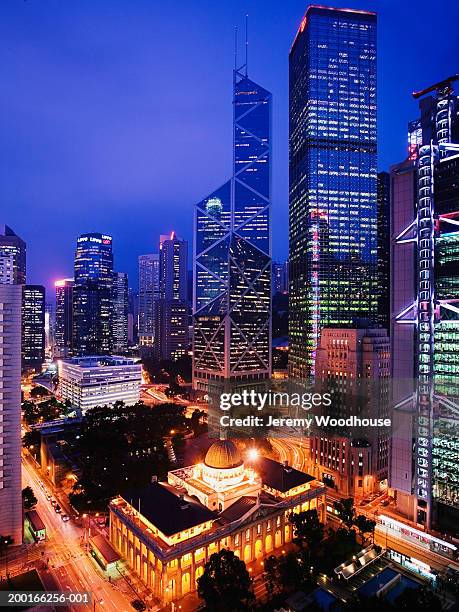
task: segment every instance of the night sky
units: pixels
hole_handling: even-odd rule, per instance
[[[159,234],[173,230],[191,242],[193,205],[225,181],[230,176],[232,153],[232,82],[234,26],[239,26],[242,54],[245,13],[249,14],[249,76],[273,93],[273,258],[285,259],[288,251],[288,51],[307,4],[301,0],[190,0],[162,2],[150,0],[0,0],[0,223],[7,222],[28,244],[28,282],[51,286],[56,278],[73,276],[73,258],[77,234],[93,230],[114,235],[115,269],[128,272],[131,286],[137,287],[137,255],[156,251]],[[384,0],[375,1],[333,2],[332,5],[374,10],[379,13],[378,58],[379,140],[379,169],[385,169],[405,156],[407,122],[417,116],[417,104],[409,94],[459,71],[459,3],[455,0]]]

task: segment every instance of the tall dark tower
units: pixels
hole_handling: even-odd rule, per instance
[[[95,355],[110,354],[112,350],[112,306],[113,266],[112,237],[98,233],[82,234],[77,241],[74,270],[73,307],[73,351],[75,355]]]
[[[264,380],[270,376],[271,368],[271,241],[270,237],[271,191],[271,94],[248,77],[245,66],[234,72],[233,174],[230,180],[196,205],[194,229],[193,321],[194,325],[193,368],[194,388],[207,390],[210,381],[218,383],[229,381],[233,383]]]
[[[291,48],[289,60],[290,116],[290,154],[289,251],[290,271],[289,372],[292,379],[303,380],[314,373],[315,355],[322,327],[350,325],[357,319],[375,319],[377,312],[377,206],[376,183],[377,164],[376,137],[376,13],[362,11],[309,6]]]
[[[72,354],[73,338],[72,332],[73,328],[73,289],[74,283],[73,279],[62,279],[55,282],[56,305],[55,326],[55,345],[56,353],[61,357],[68,357]]]
[[[0,256],[4,264],[4,270],[5,276],[2,280],[2,275],[0,271],[0,282],[7,284],[26,284],[26,244],[11,228],[6,225],[0,225]],[[6,278],[6,269],[11,269],[11,273]]]
[[[390,327],[390,178],[388,173],[383,171],[377,174],[378,230],[377,272],[378,284],[378,307],[376,321],[380,326],[389,331]]]

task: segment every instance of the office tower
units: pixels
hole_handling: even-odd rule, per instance
[[[374,321],[389,332],[390,326],[390,180],[389,173],[383,171],[377,174],[377,201],[378,205],[377,222],[377,295],[378,301],[377,314]]]
[[[161,236],[160,241],[160,299],[156,301],[155,316],[155,330],[154,351],[157,359],[176,359],[186,354],[188,350],[189,340],[189,323],[188,319],[189,309],[187,298],[188,260],[188,242],[178,238],[173,231],[170,236]]]
[[[52,302],[46,302],[45,307],[45,350],[47,354],[51,354],[54,346],[55,338],[55,304]]]
[[[284,262],[283,266],[284,270],[284,293],[289,293],[289,260],[288,259]]]
[[[326,412],[333,411],[333,417],[344,418],[354,415],[363,418],[387,418],[389,413],[390,342],[386,329],[372,328],[323,328],[316,354],[315,374],[317,386],[323,393],[332,392],[333,404]],[[308,471],[339,491],[342,495],[361,497],[380,490],[380,484],[387,479],[388,461],[388,444],[389,432],[387,428],[369,427],[363,432],[357,429],[355,435],[333,435],[333,432],[320,431],[320,435],[309,436],[309,456]]]
[[[14,259],[12,254],[8,255],[4,255],[0,254],[0,284],[14,284]]]
[[[0,256],[7,257],[12,257],[13,271],[13,284],[25,284],[26,280],[26,245],[24,241],[16,235],[12,229],[6,225],[0,225]],[[8,262],[4,262],[4,266],[11,266],[11,258]]]
[[[234,71],[233,104],[233,170],[231,178],[222,186],[196,205],[194,225],[193,360],[193,383],[195,388],[206,390],[210,381],[220,384],[267,380],[271,372],[271,251],[270,228],[271,188],[271,94],[248,77],[246,66]]]
[[[139,340],[142,345],[152,345],[154,339],[155,321],[155,304],[159,297],[160,271],[159,254],[148,254],[139,256],[138,262],[139,268],[139,283],[138,306],[138,328]]]
[[[63,279],[55,282],[56,309],[55,316],[55,346],[56,354],[60,357],[67,357],[72,354],[73,340],[73,289],[74,283],[73,279]]]
[[[409,152],[406,161],[391,168],[391,308],[393,373],[397,404],[394,415],[394,439],[391,458],[390,483],[395,492],[399,511],[419,524],[454,530],[459,519],[459,417],[459,396],[457,350],[459,327],[459,232],[457,228],[459,213],[459,97],[454,93],[453,83],[458,77],[452,77],[414,94],[414,98],[420,100],[420,119],[409,123]]]
[[[286,262],[282,263],[274,262],[272,264],[272,294],[274,295],[277,293],[288,293],[288,278],[286,275],[286,271],[287,267]]]
[[[22,314],[22,366],[24,370],[31,369],[40,370],[45,358],[45,287],[38,285],[23,285],[23,291]]]
[[[290,272],[289,371],[291,378],[303,380],[314,373],[315,354],[322,328],[330,325],[343,326],[363,318],[375,319],[378,305],[376,268],[377,264],[376,123],[376,13],[311,6],[307,10],[291,48],[289,60],[290,116],[290,164],[289,247]]]
[[[112,318],[113,340],[113,353],[122,353],[128,350],[128,312],[129,308],[128,299],[128,277],[126,273],[118,272],[113,273],[113,313]]]
[[[112,242],[112,237],[98,233],[88,233],[80,236],[77,240],[74,268],[73,309],[73,354],[78,355],[97,355],[110,354],[112,347],[112,330],[111,326],[112,308],[113,263]]]
[[[0,397],[0,425],[2,432],[0,451],[0,534],[4,536],[11,536],[15,544],[20,544],[22,540],[22,525],[23,517],[22,513],[21,476],[21,329],[22,287],[12,284],[0,284],[0,318],[2,322],[0,326],[0,383],[1,390]]]

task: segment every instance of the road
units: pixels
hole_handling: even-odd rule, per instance
[[[31,486],[38,501],[36,508],[47,529],[47,538],[46,542],[30,545],[20,558],[9,561],[9,570],[16,574],[15,569],[23,568],[25,561],[36,560],[44,565],[46,562],[61,591],[78,592],[84,591],[93,593],[93,604],[72,608],[79,611],[83,609],[99,611],[103,610],[113,612],[132,612],[130,601],[136,597],[122,577],[111,583],[86,550],[84,542],[85,538],[85,530],[77,525],[72,521],[63,522],[47,499],[45,494],[40,487],[38,474],[28,461],[23,460],[23,486]]]

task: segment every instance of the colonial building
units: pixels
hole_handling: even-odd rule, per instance
[[[205,564],[212,554],[224,548],[230,549],[247,563],[261,559],[292,540],[292,527],[287,519],[290,513],[316,508],[321,521],[326,520],[325,487],[307,474],[267,458],[259,458],[249,465],[245,464],[236,446],[230,440],[219,440],[210,447],[203,463],[169,472],[167,483],[153,482],[142,490],[113,500],[110,505],[110,542],[163,605],[197,589],[197,579],[203,574]]]

